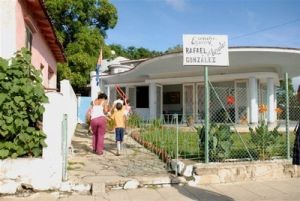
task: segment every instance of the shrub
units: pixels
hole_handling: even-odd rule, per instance
[[[233,143],[233,139],[232,136],[233,132],[230,131],[230,127],[227,125],[223,125],[211,124],[209,132],[209,157],[210,161],[222,161],[230,156]],[[199,138],[199,146],[204,148],[205,138],[205,126],[196,128]]]
[[[280,135],[279,131],[278,133],[278,128],[279,126],[276,127],[271,131],[268,130],[268,125],[264,122],[266,121],[262,121],[259,125],[259,126],[254,129],[250,127],[249,130],[250,130],[251,140],[250,140],[254,145],[256,150],[256,154],[259,159],[263,160],[268,159],[272,156],[273,150],[276,146],[277,145],[279,145]]]
[[[10,60],[7,60],[0,58],[0,160],[9,157],[15,158],[22,156],[32,156],[39,157],[42,153],[42,148],[46,145],[44,141],[45,137],[46,137],[41,128],[40,124],[42,119],[42,115],[44,111],[43,103],[47,102],[47,98],[45,95],[40,74],[31,64],[31,58],[30,53],[25,49],[17,52],[15,57]]]

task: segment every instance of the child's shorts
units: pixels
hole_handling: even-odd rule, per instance
[[[117,141],[123,141],[124,132],[124,128],[115,128],[116,140]]]

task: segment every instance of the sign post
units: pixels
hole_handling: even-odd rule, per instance
[[[205,111],[205,163],[209,163],[209,131],[210,127],[209,120],[209,104],[210,100],[209,93],[208,66],[219,66],[223,67],[225,66],[229,66],[228,49],[228,39],[226,35],[183,35],[183,66],[204,66],[204,73],[205,95],[205,105],[204,103]]]

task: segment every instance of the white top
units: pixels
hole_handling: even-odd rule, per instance
[[[105,116],[104,111],[104,109],[102,105],[95,105],[92,107],[91,114],[91,120],[99,117]]]

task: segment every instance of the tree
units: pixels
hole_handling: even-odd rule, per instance
[[[46,0],[45,3],[55,29],[59,40],[63,45],[67,59],[67,63],[58,65],[58,80],[65,79],[69,79],[76,91],[83,87],[85,87],[89,80],[89,72],[95,69],[101,46],[103,49],[103,57],[110,57],[110,48],[104,44],[104,37],[106,37],[106,31],[115,27],[118,19],[116,8],[107,0]]]
[[[165,53],[171,53],[178,52],[182,52],[183,48],[183,46],[179,44],[173,47],[168,48],[168,51],[167,49]]]
[[[152,51],[142,47],[138,48],[134,47],[135,46],[130,46],[126,48],[118,44],[114,44],[110,45],[111,50],[114,50],[116,54],[116,56],[121,56],[125,57],[129,59],[138,59],[149,58],[161,55],[162,53],[158,51]]]

